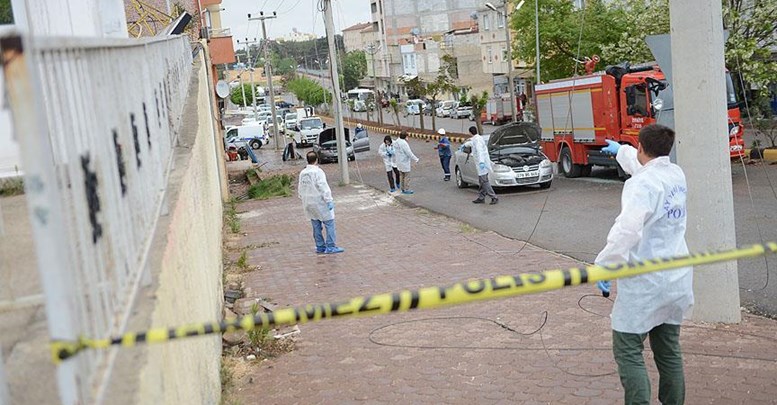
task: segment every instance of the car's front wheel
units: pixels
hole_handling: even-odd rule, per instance
[[[262,143],[258,140],[255,139],[250,142],[250,147],[255,150],[260,149],[262,145]]]
[[[462,177],[461,172],[458,166],[455,167],[455,172],[456,184],[458,188],[464,188],[468,187],[468,183],[465,182]]]

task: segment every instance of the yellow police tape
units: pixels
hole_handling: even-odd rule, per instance
[[[476,279],[458,283],[445,287],[438,286],[353,298],[346,301],[285,308],[269,313],[261,313],[235,320],[194,324],[167,329],[160,328],[103,339],[81,338],[77,341],[54,340],[51,344],[53,362],[58,363],[86,349],[107,348],[114,345],[130,347],[142,342],[155,343],[187,337],[281,325],[290,325],[340,317],[368,316],[393,312],[404,312],[416,309],[432,308],[555,290],[565,287],[638,275],[646,273],[753,257],[777,253],[777,241],[745,248],[703,253],[602,266],[594,265],[515,275],[504,275],[486,279]]]

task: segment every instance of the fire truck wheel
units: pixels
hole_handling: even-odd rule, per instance
[[[566,178],[572,178],[581,177],[582,165],[574,164],[572,158],[570,149],[568,147],[564,147],[561,151],[560,155],[559,168]]]

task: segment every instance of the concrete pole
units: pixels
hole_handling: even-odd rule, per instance
[[[724,45],[721,3],[704,0],[670,0],[671,44],[674,95],[677,160],[685,172],[688,183],[688,223],[686,237],[690,251],[709,251],[734,248],[736,244],[731,173],[727,131],[727,105],[724,97],[725,87]],[[737,268],[736,260],[695,269],[694,276],[695,305],[692,318],[697,321],[735,323],[741,321]]]
[[[265,63],[265,74],[267,79],[271,110],[271,119],[273,123],[273,134],[275,141],[275,149],[276,151],[280,149],[280,143],[277,119],[276,118],[276,109],[274,97],[274,91],[272,79],[272,68],[269,57],[268,51],[269,49],[265,21],[267,19],[273,19],[277,17],[276,12],[273,12],[273,15],[264,15],[263,11],[260,11],[260,17],[251,19],[249,13],[249,20],[259,20],[261,21],[263,36],[263,47]]]
[[[344,186],[350,183],[349,177],[344,128],[342,113],[342,103],[340,95],[339,77],[337,61],[337,53],[335,42],[335,35],[331,0],[323,0],[324,8],[324,17],[329,49],[330,70],[332,78],[334,114],[336,125],[335,130],[336,130],[338,153],[338,161],[341,173],[341,182]]]
[[[513,64],[512,49],[510,37],[510,30],[509,23],[510,21],[507,1],[504,5],[505,11],[505,34],[506,34],[508,65],[507,74],[510,97],[511,113],[512,115],[511,120],[513,123],[517,122],[517,101],[515,93],[515,88],[513,76]],[[521,2],[518,7],[520,7],[523,3]]]
[[[244,86],[242,75],[245,72],[242,72],[239,77],[240,78],[241,94],[242,92],[243,108],[245,110],[247,108],[245,91]]]

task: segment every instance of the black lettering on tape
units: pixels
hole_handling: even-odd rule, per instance
[[[145,342],[146,340],[146,334],[145,332],[141,332],[136,335],[135,340],[137,342]]]
[[[544,282],[546,278],[545,274],[539,273],[529,273],[531,274],[526,274],[527,281],[531,284],[539,284]]]
[[[353,313],[353,310],[351,309],[342,310],[341,307],[349,305],[349,302],[340,302],[342,303],[337,303],[333,304],[332,309],[332,316],[345,315]]]
[[[477,294],[485,290],[485,284],[483,280],[474,280],[476,281],[471,281],[463,283],[462,286],[465,291],[470,294]],[[476,286],[473,288],[470,287],[473,282]]]
[[[393,293],[391,294],[392,300],[391,312],[395,311],[399,310],[401,302],[401,298],[399,293]]]
[[[523,282],[520,276],[512,276],[516,287],[521,287],[523,286]]]
[[[272,312],[267,312],[269,313],[265,313],[267,321],[267,325],[264,326],[267,326],[273,325],[276,323],[275,320],[275,314]]]
[[[409,309],[411,310],[415,309],[419,306],[420,300],[419,290],[413,290],[411,293],[411,301]]]
[[[359,308],[357,312],[358,313],[379,310],[380,308],[379,306],[371,307],[369,306],[373,297],[371,296],[367,296],[362,304]]]
[[[439,291],[441,301],[446,299],[447,292],[447,288],[445,287],[439,287],[438,289]]]
[[[584,268],[578,268],[579,274],[580,272],[581,283],[586,284],[584,283],[588,283],[588,273],[586,269]]]
[[[490,278],[492,292],[493,291],[495,291],[504,289],[508,289],[512,287],[512,285],[508,282],[504,284],[500,284],[496,279],[497,278],[492,278],[491,280]]]
[[[570,286],[572,285],[572,281],[571,274],[569,270],[562,270],[563,280],[563,285],[566,286]]]

